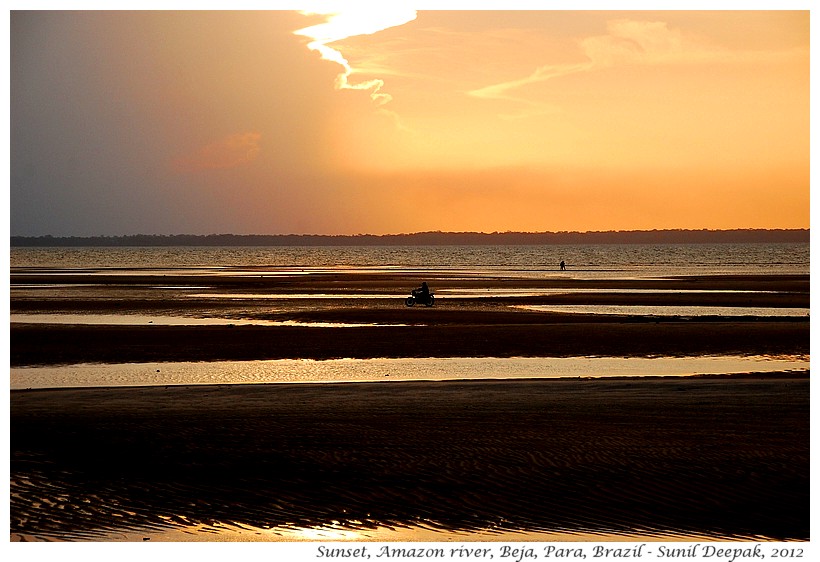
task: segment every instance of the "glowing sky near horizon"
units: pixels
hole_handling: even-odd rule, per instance
[[[575,231],[686,228],[807,228],[809,224],[809,11],[394,11],[390,2],[378,10],[308,9],[301,11],[189,11],[114,12],[11,11],[10,16],[11,173],[10,210],[11,235],[76,235],[252,233],[378,234],[423,231]]]

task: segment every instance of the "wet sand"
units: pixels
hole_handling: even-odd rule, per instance
[[[227,526],[274,540],[287,537],[264,529],[334,526],[360,533],[363,540],[378,529],[426,529],[445,541],[457,531],[539,533],[575,540],[584,535],[744,538],[778,540],[809,539],[809,374],[786,373],[751,376],[629,379],[473,381],[68,389],[11,391],[11,540],[102,540],[143,529],[202,530],[214,541]],[[608,301],[741,306],[809,306],[808,276],[727,277],[613,281],[492,279],[461,274],[427,277],[441,297],[433,308],[405,308],[402,301],[415,276],[359,274],[296,275],[265,278],[137,275],[49,276],[12,272],[11,311],[162,314],[377,324],[352,328],[281,326],[113,326],[11,324],[11,366],[75,363],[287,358],[384,357],[760,354],[809,354],[809,318],[748,317],[668,318],[553,314],[516,310],[510,305]],[[447,290],[494,290],[504,289],[584,288],[590,291],[555,295],[446,299]],[[190,296],[186,284],[202,293],[251,295],[233,300]],[[326,294],[387,293],[385,298],[318,298]],[[318,296],[282,301],[252,295],[283,293]],[[712,292],[675,292],[690,288]]]
[[[552,532],[574,541],[581,534],[662,535],[673,541],[699,537],[787,540],[809,538],[809,377],[768,375],[655,379],[420,382],[48,390],[11,392],[11,540],[110,540],[117,532],[138,529],[192,529],[199,523],[214,541],[230,527],[276,540],[265,528],[331,526],[357,532],[363,540],[377,527],[423,527],[445,541],[455,531],[522,532]]]
[[[438,292],[435,307],[404,307],[403,299],[416,282],[411,274],[302,274],[269,277],[230,276],[106,275],[85,276],[13,274],[12,282],[36,288],[12,292],[11,312],[147,314],[231,318],[238,322],[257,319],[311,323],[356,323],[356,328],[289,326],[165,326],[152,324],[129,326],[53,325],[11,323],[11,366],[101,362],[195,361],[297,358],[445,357],[454,356],[486,357],[610,355],[625,356],[721,354],[809,354],[809,317],[686,317],[612,316],[534,312],[513,307],[520,305],[559,304],[628,304],[769,307],[809,307],[809,276],[699,277],[658,280],[517,279],[462,275],[431,276],[431,287]],[[500,291],[543,291],[547,289],[579,291],[534,296],[447,298],[448,291],[470,290],[491,295]],[[303,299],[264,298],[297,293]],[[356,297],[375,293],[386,295],[382,298]],[[232,295],[238,298],[210,298],[206,295]],[[194,290],[172,289],[188,285],[198,287]]]
[[[11,366],[93,362],[131,362],[241,360],[295,358],[447,357],[584,356],[680,356],[726,354],[768,354],[809,355],[809,327],[807,322],[736,322],[690,321],[686,322],[624,321],[577,322],[559,321],[548,324],[472,325],[445,326],[332,328],[239,326],[235,327],[207,326],[193,328],[170,326],[132,327],[31,325],[11,328]]]

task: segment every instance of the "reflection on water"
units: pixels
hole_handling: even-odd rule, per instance
[[[363,527],[359,521],[345,522],[311,527],[289,526],[256,526],[246,523],[229,522],[208,524],[191,522],[186,525],[179,525],[187,518],[179,515],[174,517],[176,525],[166,528],[122,529],[111,531],[101,530],[75,539],[90,539],[111,542],[123,541],[132,542],[148,540],[159,542],[292,542],[436,542],[456,540],[474,542],[578,542],[640,542],[705,541],[749,541],[761,538],[730,535],[698,533],[693,531],[677,532],[670,530],[652,530],[642,534],[614,533],[574,530],[554,531],[498,529],[494,528],[469,530],[457,529],[442,529],[434,524],[403,525],[385,526],[378,525]]]
[[[285,383],[348,382],[414,380],[505,379],[633,376],[682,376],[755,372],[773,372],[810,369],[809,358],[785,356],[699,356],[695,357],[630,357],[490,358],[396,358],[320,360],[294,359],[239,361],[97,364],[84,364],[53,367],[26,367],[10,368],[11,389],[73,387]]]
[[[178,316],[169,316],[126,314],[11,314],[11,323],[53,324],[74,325],[129,325],[196,326],[228,326],[249,325],[272,326],[290,326],[336,328],[350,328],[366,326],[382,326],[382,324],[316,322],[281,321],[244,318],[240,319],[220,318],[209,317],[205,318]],[[390,326],[403,326],[406,324],[390,324]]]
[[[515,306],[517,308],[542,312],[551,312],[581,314],[594,314],[644,316],[684,317],[711,316],[734,317],[750,316],[763,317],[785,316],[792,317],[805,317],[809,315],[809,308],[763,307],[729,307],[707,306],[674,306],[670,305],[656,306],[634,305],[597,305],[527,305]]]
[[[400,294],[374,293],[268,293],[203,293],[187,295],[193,298],[234,299],[248,299],[291,300],[314,299],[318,300],[333,299],[391,299],[402,298],[407,295]]]
[[[540,297],[573,294],[658,294],[662,295],[673,294],[752,294],[777,293],[773,291],[707,290],[655,289],[641,289],[619,288],[615,289],[599,288],[592,289],[586,288],[510,288],[487,287],[479,289],[465,288],[437,289],[436,294],[439,298],[454,299],[501,298]],[[393,299],[403,296],[392,293],[375,293],[355,292],[333,293],[198,293],[186,295],[191,298],[222,299],[285,300],[318,299]]]

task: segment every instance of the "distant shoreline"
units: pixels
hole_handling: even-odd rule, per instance
[[[179,234],[171,235],[75,236],[10,236],[11,247],[147,247],[196,246],[391,246],[418,245],[561,245],[584,244],[700,244],[729,243],[809,243],[810,229],[778,229],[684,230],[667,230],[564,232],[423,232],[403,234],[372,235],[368,234],[348,235],[295,234],[263,235],[214,234],[202,235]]]

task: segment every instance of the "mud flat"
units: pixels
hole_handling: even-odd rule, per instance
[[[10,392],[10,540],[110,540],[169,532],[172,541],[186,534],[220,541],[233,531],[264,540],[288,540],[293,529],[341,529],[362,540],[419,540],[440,540],[516,536],[522,539],[577,540],[581,537],[620,536],[626,538],[796,540],[809,539],[809,373],[700,377],[245,385],[17,390]],[[708,277],[649,280],[508,279],[458,274],[427,277],[440,299],[433,308],[404,307],[403,296],[416,283],[412,275],[349,274],[253,276],[55,275],[12,272],[11,313],[149,314],[236,319],[235,326],[106,325],[11,323],[11,366],[111,362],[239,360],[294,358],[586,356],[809,355],[810,319],[769,316],[699,318],[542,313],[516,307],[557,303],[809,307],[808,276]],[[267,326],[241,325],[254,319],[300,322],[307,325]],[[355,327],[316,326],[322,323],[362,324]]]
[[[414,275],[332,274],[262,276],[136,276],[12,274],[11,366],[106,362],[187,361],[299,358],[583,356],[588,355],[632,356],[718,354],[754,354],[809,355],[810,317],[777,316],[778,308],[809,307],[809,276],[726,276],[636,280],[518,279],[463,275],[431,277],[430,282],[438,297],[434,308],[403,306],[404,289],[415,285]],[[521,306],[550,304],[753,307],[766,308],[768,316],[680,316],[572,314],[526,310]],[[170,326],[148,321],[142,325],[40,324],[14,322],[14,313],[129,314],[230,319],[236,324],[207,326]],[[251,325],[255,320],[280,321],[297,325],[265,326]]]

